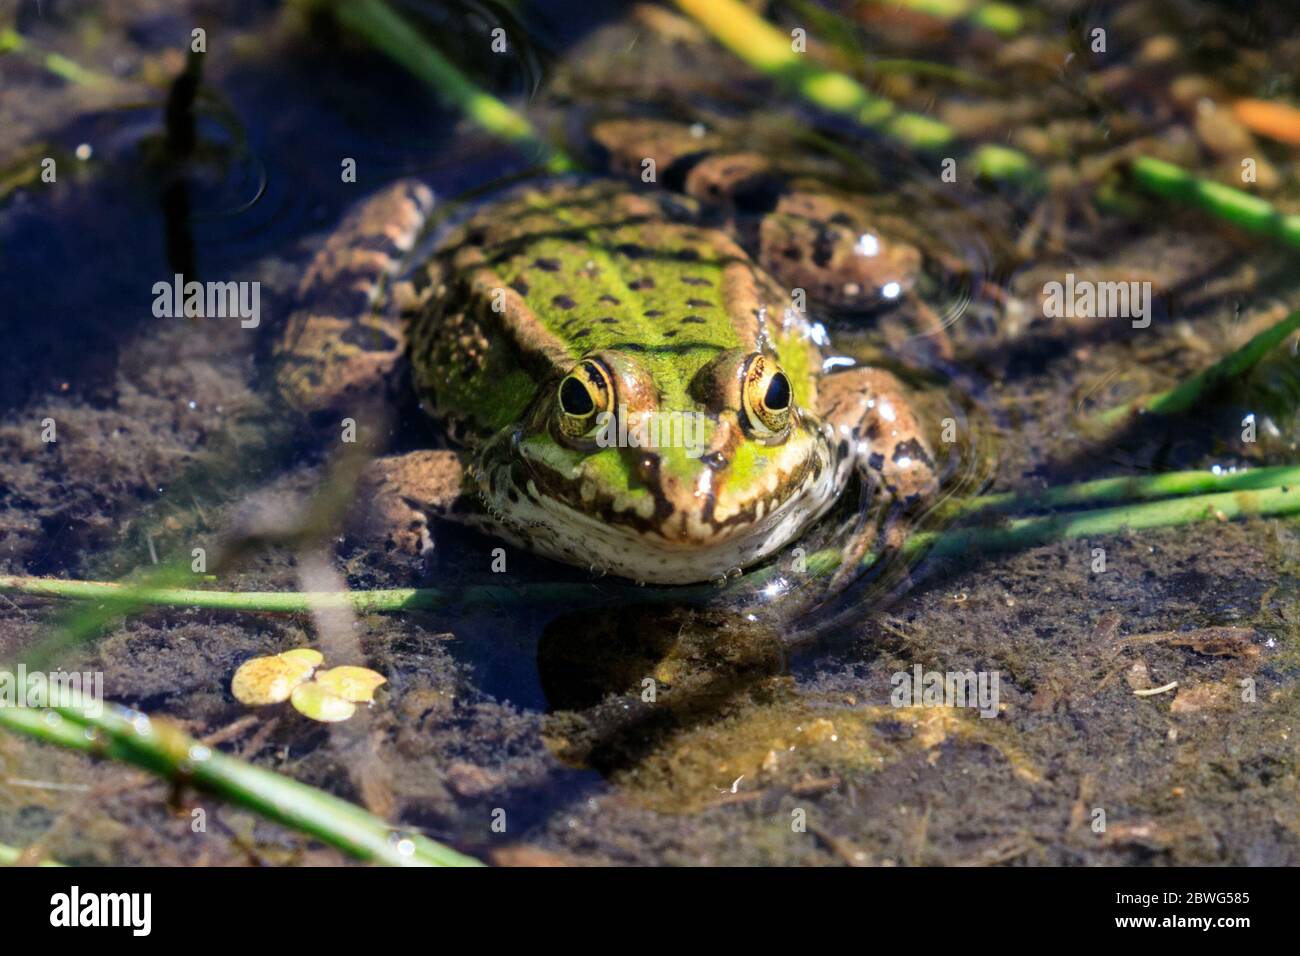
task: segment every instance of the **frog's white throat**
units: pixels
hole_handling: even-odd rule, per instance
[[[829,448],[818,445],[818,467],[808,469],[799,486],[768,510],[760,505],[751,523],[716,529],[691,515],[673,515],[676,531],[689,530],[689,535],[670,535],[600,518],[543,493],[532,479],[517,480],[520,470],[503,463],[477,472],[481,502],[491,518],[490,532],[533,551],[599,575],[609,574],[648,584],[681,584],[715,581],[758,563],[798,537],[806,527],[824,514],[836,499],[847,477],[845,469],[832,464]],[[688,530],[679,525],[684,521],[694,522]]]

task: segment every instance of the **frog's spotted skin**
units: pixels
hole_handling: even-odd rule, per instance
[[[754,269],[742,249],[721,233],[669,221],[656,203],[606,181],[576,187],[563,183],[548,189],[530,188],[468,222],[448,241],[441,273],[460,277],[459,283],[443,283],[429,317],[413,324],[411,353],[417,382],[437,399],[439,415],[473,418],[476,425],[494,431],[518,419],[542,376],[563,376],[585,354],[608,351],[630,354],[649,371],[664,401],[672,407],[690,408],[689,384],[702,366],[723,349],[757,350],[763,308]],[[506,403],[498,393],[502,372],[521,381],[522,388],[508,387]]]
[[[411,350],[415,381],[441,416],[459,418],[491,438],[483,448],[474,473],[482,499],[511,536],[546,554],[648,580],[694,580],[752,563],[783,542],[833,499],[834,473],[828,437],[815,422],[798,422],[781,445],[759,448],[746,438],[735,405],[721,401],[715,375],[737,377],[739,359],[765,349],[780,360],[795,386],[796,403],[815,403],[815,381],[806,374],[820,363],[802,320],[774,330],[767,316],[786,309],[740,248],[722,233],[670,221],[655,202],[609,182],[526,189],[466,223],[448,243],[437,272],[460,277],[436,290],[429,311],[412,325]],[[699,455],[680,448],[568,448],[547,426],[556,385],[580,359],[596,354],[619,373],[618,394],[632,416],[654,412],[699,415],[707,437]]]
[[[370,513],[381,516],[391,542],[409,550],[428,547],[424,516],[448,511],[548,556],[644,582],[679,583],[708,580],[753,564],[789,542],[839,498],[855,467],[875,486],[902,500],[933,491],[934,465],[903,398],[885,373],[862,368],[831,376],[823,398],[820,334],[729,235],[668,217],[656,196],[607,181],[553,181],[520,189],[487,206],[453,231],[425,262],[413,263],[414,307],[396,331],[407,339],[412,377],[427,409],[451,424],[465,446],[463,483],[432,474],[449,460],[446,453],[419,452],[377,465],[366,491]],[[365,347],[384,310],[369,309],[352,324],[328,310],[310,311],[290,325],[297,335],[284,350],[291,401],[302,383],[349,383],[324,397],[308,394],[298,407],[339,407],[382,365]],[[690,416],[702,426],[696,447],[602,447],[592,433],[563,433],[559,385],[583,362],[606,370],[610,404],[631,434],[650,415]],[[754,389],[778,371],[786,377],[777,430],[761,427],[753,412]],[[411,235],[412,187],[398,184],[372,202],[401,217],[397,240]],[[315,369],[300,342],[329,340]],[[374,213],[354,214],[353,226],[374,224]],[[332,243],[321,256],[329,262],[339,247]],[[360,231],[359,248],[375,244]],[[375,276],[391,274],[387,258]]]
[[[854,309],[895,300],[912,289],[921,266],[921,254],[915,247],[886,238],[873,230],[862,213],[852,202],[828,195],[795,192],[782,196],[772,214],[765,216],[760,227],[759,259],[787,285],[804,289],[817,300],[834,308]]]
[[[277,350],[277,384],[282,395],[297,409],[310,412],[339,407],[342,403],[376,397],[373,393],[401,360],[404,340],[402,321],[391,301],[383,298],[388,282],[399,272],[434,204],[432,192],[421,182],[403,181],[354,208],[332,234],[309,267],[299,288],[296,311],[291,315]]]
[[[680,187],[686,194],[726,211],[740,233],[754,233],[747,244],[755,260],[786,288],[802,288],[820,305],[849,311],[868,309],[896,300],[914,287],[922,266],[921,252],[911,244],[881,234],[858,198],[835,194],[822,185],[806,183],[781,169],[771,158],[751,152],[726,152],[718,135],[669,121],[653,119],[611,119],[594,125],[592,138],[606,150],[611,172],[640,179],[646,158],[653,161],[659,183]],[[746,221],[758,217],[757,229]]]

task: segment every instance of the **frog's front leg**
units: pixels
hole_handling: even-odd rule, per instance
[[[936,494],[940,484],[938,468],[922,426],[900,382],[892,374],[877,368],[861,367],[826,376],[819,385],[818,403],[823,420],[832,427],[836,441],[848,443],[850,464],[845,467],[855,467],[883,507],[878,513],[882,524],[862,527],[844,547],[840,570],[832,581],[833,588],[853,574],[864,553],[878,540],[885,550],[896,551],[907,537],[909,515]]]
[[[861,367],[826,376],[818,386],[821,417],[834,428],[838,440],[848,441],[858,468],[866,480],[909,510],[935,494],[939,484],[938,469],[921,425],[901,384],[895,376],[881,369]]]
[[[425,557],[434,549],[428,526],[430,519],[451,517],[471,504],[466,492],[464,463],[456,452],[441,450],[419,450],[372,461],[363,471],[358,488],[358,502],[350,518],[349,535],[369,546],[409,557]]]

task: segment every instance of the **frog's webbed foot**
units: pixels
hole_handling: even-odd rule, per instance
[[[923,429],[900,382],[889,371],[863,366],[828,376],[819,385],[819,403],[823,419],[831,425],[838,440],[848,441],[854,449],[854,465],[872,493],[873,505],[869,514],[863,515],[843,548],[840,566],[830,584],[833,590],[854,575],[864,555],[875,545],[882,555],[898,551],[908,536],[910,514],[937,493],[940,482],[938,468]]]
[[[298,290],[296,309],[290,317],[276,351],[276,383],[284,400],[301,413],[346,409],[378,399],[404,351],[405,340],[399,302],[387,285],[399,274],[434,205],[434,197],[428,187],[418,181],[402,179],[354,206],[310,263]]]
[[[367,466],[360,479],[356,506],[349,520],[349,537],[363,546],[403,559],[426,558],[432,552],[434,544],[429,528],[430,518],[447,517],[464,502],[464,465],[456,453],[444,450],[419,450],[400,455],[378,459]]]

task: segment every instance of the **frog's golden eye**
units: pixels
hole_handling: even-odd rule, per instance
[[[790,380],[773,360],[762,355],[754,355],[746,366],[742,383],[742,402],[748,425],[758,435],[772,435],[784,431],[790,422],[793,405],[793,396]]]
[[[569,375],[562,380],[557,391],[558,417],[559,425],[563,434],[570,437],[578,437],[587,434],[596,423],[598,414],[612,410],[613,388],[608,372],[597,362],[589,359],[579,363]]]

